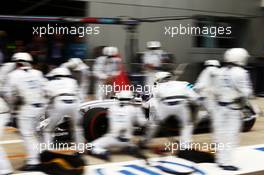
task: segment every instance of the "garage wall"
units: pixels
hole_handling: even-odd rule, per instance
[[[244,16],[258,16],[263,15],[263,10],[260,6],[260,0],[132,0],[91,0],[88,4],[88,12],[87,16],[98,17],[111,17],[126,16],[140,18],[162,16],[175,16],[206,15],[229,16],[235,16],[239,17]],[[142,52],[145,48],[145,43],[150,40],[161,40],[164,49],[173,53],[179,62],[186,62],[190,63],[201,62],[210,58],[217,59],[221,59],[224,49],[193,48],[193,38],[190,36],[184,35],[173,38],[164,35],[164,26],[177,26],[180,24],[192,24],[193,20],[185,20],[181,21],[173,21],[154,23],[145,23],[140,26],[138,31],[139,47]],[[250,22],[248,28],[242,30],[245,30],[247,34],[241,42],[241,47],[245,47],[250,51],[252,55],[257,56],[263,55],[264,43],[263,44],[264,34],[263,30],[264,24],[263,18],[250,18]],[[101,34],[98,36],[92,36],[88,39],[92,49],[92,47],[100,45],[115,45],[119,47],[124,56],[125,48],[126,34],[123,26],[111,26],[101,25]]]
[[[89,2],[89,16],[102,17],[109,17],[126,16],[142,18],[142,17],[165,16],[173,16],[180,15],[185,16],[201,14],[205,15],[242,16],[261,15],[262,13],[259,0],[194,0],[135,0],[113,0],[109,1],[101,0],[94,0]],[[197,59],[189,58],[195,56],[194,52],[199,52],[196,54],[201,55],[200,50],[202,50],[202,54],[206,51],[203,49],[192,49],[192,38],[189,36],[180,36],[176,38],[164,37],[164,25],[170,25],[175,26],[179,24],[190,24],[193,22],[189,20],[182,21],[175,21],[155,23],[145,23],[139,27],[139,44],[141,50],[144,50],[146,41],[151,40],[159,40],[163,43],[163,48],[173,53],[179,58],[180,62],[197,61],[201,61],[200,56]],[[121,26],[101,26],[101,35],[90,37],[90,43],[95,46],[98,45],[105,45],[110,44],[119,46],[124,53],[125,39],[125,29]],[[242,45],[252,50],[254,55],[260,55],[262,50],[261,41],[259,34],[264,32],[259,32],[263,26],[263,19],[253,19],[248,30],[249,32],[247,39]],[[212,52],[216,52],[217,55],[222,50],[216,49],[208,49]],[[255,40],[254,47],[249,43]]]

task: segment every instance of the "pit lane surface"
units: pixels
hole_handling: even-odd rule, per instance
[[[241,133],[241,146],[243,146],[236,151],[236,160],[237,164],[241,169],[243,171],[237,173],[231,172],[222,171],[213,164],[208,164],[196,165],[202,169],[208,174],[212,173],[221,175],[230,174],[258,174],[256,175],[263,174],[262,169],[264,170],[263,164],[264,160],[264,152],[260,150],[256,150],[255,148],[260,148],[264,147],[264,117],[259,117],[252,131],[245,133]],[[24,164],[25,156],[25,150],[23,146],[23,140],[21,140],[17,131],[11,128],[7,128],[5,133],[0,143],[6,150],[14,168],[17,169]],[[110,165],[103,161],[89,156],[85,156],[89,165],[87,168],[87,172],[95,169],[98,167],[102,167],[102,168],[110,166]],[[137,164],[136,161],[141,161],[130,156],[124,155],[114,155],[111,162],[123,162],[119,165],[121,165],[133,162],[132,164]],[[212,139],[211,134],[200,134],[194,136],[194,143],[210,143]],[[164,144],[169,140],[166,138],[153,139],[152,146]],[[259,97],[256,101],[262,109],[264,109],[264,99]],[[147,156],[153,158],[157,158],[160,156],[148,151],[146,151]],[[37,175],[43,173],[37,173],[21,173],[26,175],[31,174]],[[172,161],[177,162],[176,159]],[[258,145],[253,147],[252,145]],[[93,174],[91,172],[87,174]],[[20,172],[17,173],[21,174]]]

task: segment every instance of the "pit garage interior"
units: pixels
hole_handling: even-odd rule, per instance
[[[203,64],[204,60],[213,59],[223,62],[223,54],[227,48],[240,47],[246,48],[250,54],[249,63],[246,68],[249,72],[253,85],[255,98],[251,101],[260,109],[258,117],[247,132],[241,132],[240,146],[236,151],[235,163],[242,169],[236,172],[220,171],[215,164],[207,163],[195,163],[178,159],[171,153],[158,154],[154,148],[164,146],[167,142],[179,140],[177,136],[164,137],[167,131],[152,141],[150,145],[154,149],[145,151],[151,162],[165,161],[177,163],[174,168],[171,164],[169,167],[176,169],[193,170],[188,174],[215,175],[260,175],[264,174],[264,119],[262,112],[264,108],[264,34],[264,1],[258,0],[136,0],[56,0],[42,0],[36,2],[32,0],[3,1],[0,7],[0,30],[8,33],[1,40],[0,47],[4,42],[9,48],[3,51],[6,55],[5,61],[9,61],[16,44],[15,40],[23,40],[27,45],[32,37],[32,27],[53,23],[49,21],[28,20],[28,17],[58,17],[76,19],[86,18],[109,19],[118,19],[126,23],[112,24],[108,21],[103,24],[95,22],[76,22],[72,20],[61,22],[65,25],[100,27],[100,35],[87,35],[84,39],[88,49],[85,61],[91,68],[94,62],[93,48],[98,46],[113,45],[118,47],[123,58],[124,66],[128,73],[132,83],[142,83],[142,63],[139,58],[146,49],[146,42],[153,40],[160,41],[163,49],[169,53],[171,62],[166,69],[177,70],[178,65],[186,65],[180,72],[179,80],[183,80],[194,83],[200,73],[204,68]],[[147,164],[143,161],[127,155],[117,153],[113,155],[110,163],[87,155],[83,156],[87,162],[84,174],[94,175],[113,174],[129,174],[149,175],[170,174]],[[165,27],[170,27],[182,25],[207,26],[217,26],[222,24],[232,26],[232,37],[218,37],[214,38],[203,36],[179,35],[172,37],[165,34]],[[1,139],[0,143],[6,151],[14,169],[18,169],[24,164],[26,155],[22,140],[17,129],[13,127],[6,127],[4,135]],[[211,143],[213,138],[209,127],[207,131],[198,132],[193,135],[193,143]],[[26,173],[15,170],[15,174],[36,175],[42,175],[41,171]],[[88,103],[93,97],[94,87],[90,85]],[[58,151],[64,154],[71,154],[71,151]],[[208,152],[215,154],[208,148]],[[93,84],[93,76],[90,83]]]

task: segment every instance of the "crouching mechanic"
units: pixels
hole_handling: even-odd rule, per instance
[[[224,149],[222,145],[217,151],[217,162],[220,168],[226,170],[235,171],[239,169],[232,165],[232,157],[234,149],[238,144],[239,140],[239,135],[242,119],[242,114],[241,110],[245,107],[245,102],[252,94],[252,85],[247,71],[242,67],[246,65],[249,56],[248,52],[242,48],[234,48],[226,51],[224,55],[225,66],[221,68],[216,78],[216,85],[215,94],[217,102],[217,108],[215,116],[216,123],[215,130],[215,135],[218,144],[224,144]]]
[[[192,117],[189,104],[192,103],[196,104],[200,97],[195,93],[188,82],[178,81],[171,80],[172,74],[168,72],[159,72],[155,74],[155,78],[156,86],[153,91],[153,97],[148,101],[149,113],[149,123],[147,126],[148,128],[146,134],[145,140],[142,140],[140,144],[143,147],[153,138],[157,130],[161,123],[171,116],[175,117],[179,120],[181,124],[180,137],[180,145],[183,150],[189,148],[189,144],[191,140],[193,130],[193,126]]]
[[[67,116],[71,118],[74,139],[76,144],[80,144],[84,142],[83,135],[83,131],[81,125],[81,116],[79,112],[80,105],[79,92],[79,88],[76,80],[72,79],[70,71],[66,68],[60,68],[56,68],[52,70],[49,74],[49,76],[52,76],[52,80],[47,83],[45,88],[46,94],[49,100],[48,113],[50,120],[49,124],[44,128],[44,133],[43,133],[45,144],[53,144],[53,135],[56,127],[63,118]],[[80,150],[75,150],[78,151]]]
[[[32,171],[39,170],[40,166],[39,155],[39,141],[36,135],[36,128],[40,119],[40,116],[44,113],[46,102],[44,94],[44,87],[45,79],[40,71],[36,70],[31,67],[31,63],[33,60],[30,54],[23,52],[17,54],[12,58],[16,63],[16,68],[12,73],[8,74],[6,86],[6,96],[8,100],[11,105],[19,105],[18,114],[18,122],[19,130],[23,138],[25,144],[27,155],[27,164],[20,170],[27,171]]]
[[[131,91],[122,91],[117,94],[118,103],[112,106],[108,109],[109,127],[109,131],[102,137],[91,143],[93,147],[91,151],[91,155],[92,155],[105,160],[110,160],[109,154],[109,150],[111,147],[124,149],[125,153],[130,154],[138,158],[146,158],[139,150],[137,146],[133,144],[131,140],[133,136],[133,124],[136,123],[143,126],[146,122],[146,120],[142,110],[137,110],[139,109],[129,102],[133,99],[133,95]]]
[[[77,73],[77,75],[76,79],[78,80],[80,88],[80,94],[81,102],[84,102],[86,99],[88,94],[89,86],[89,79],[88,79],[90,74],[89,71],[89,66],[88,66],[79,58],[72,58],[67,61],[67,62],[62,64],[61,67],[65,67],[69,69],[74,73]]]

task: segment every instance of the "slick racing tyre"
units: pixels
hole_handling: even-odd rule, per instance
[[[94,108],[89,110],[84,114],[83,123],[84,133],[85,137],[89,142],[94,140],[100,137],[106,133],[108,129],[108,122],[107,113],[107,109],[103,108]]]

